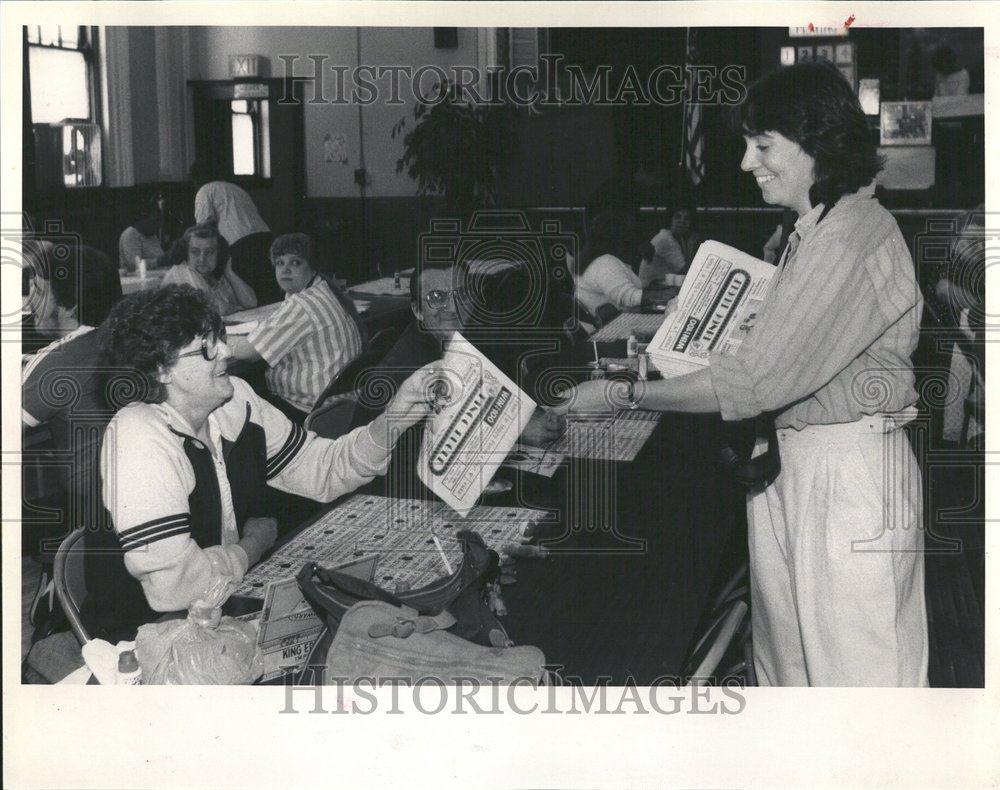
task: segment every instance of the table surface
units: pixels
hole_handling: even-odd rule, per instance
[[[651,336],[659,329],[665,319],[665,315],[661,310],[651,312],[625,312],[619,315],[605,325],[597,332],[588,339],[592,342],[608,342],[627,339],[632,333]]]
[[[508,613],[503,622],[515,643],[539,646],[550,664],[560,666],[568,681],[594,684],[605,677],[616,686],[630,679],[642,686],[662,677],[678,675],[720,573],[736,543],[735,493],[712,448],[721,446],[721,422],[718,418],[667,414],[633,463],[621,463],[570,458],[552,479],[501,467],[496,476],[513,482],[511,492],[482,498],[481,505],[540,507],[557,513],[557,522],[542,541],[551,551],[549,559],[517,560],[517,583],[502,587]],[[359,492],[391,497],[393,484],[380,476]],[[606,344],[601,350],[604,355],[621,354],[621,344]]]

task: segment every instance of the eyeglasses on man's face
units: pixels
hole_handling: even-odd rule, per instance
[[[203,336],[202,335],[200,348],[195,350],[178,354],[178,359],[185,357],[196,356],[200,355],[206,361],[213,361],[217,358],[220,344],[225,344],[226,340],[226,335],[224,331],[217,335],[213,331]]]
[[[424,295],[424,300],[427,306],[433,310],[439,310],[444,308],[453,297],[456,302],[461,299],[464,293],[464,288],[461,287],[449,290],[434,289]]]

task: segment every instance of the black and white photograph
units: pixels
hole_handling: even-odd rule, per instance
[[[1000,782],[988,676],[988,501],[986,272],[999,231],[986,202],[987,87],[997,35],[983,4],[935,5],[894,16],[890,4],[820,5],[717,4],[249,3],[5,3],[3,38],[4,515],[5,787],[266,787],[318,781],[361,786],[909,786]],[[737,729],[774,744],[744,763]]]
[[[932,142],[933,114],[932,102],[925,101],[907,101],[903,102],[885,101],[880,104],[880,145],[928,145]]]

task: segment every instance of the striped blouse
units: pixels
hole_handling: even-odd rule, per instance
[[[362,352],[359,327],[341,304],[325,280],[317,276],[312,284],[297,294],[286,295],[282,305],[248,335],[247,340],[268,364],[266,379],[270,390],[301,411],[308,413],[332,379]]]
[[[873,185],[841,198],[821,221],[822,204],[799,218],[767,299],[750,334],[735,355],[715,354],[710,357],[711,379],[725,420],[749,418],[767,411],[777,411],[776,426],[800,429],[807,425],[845,423],[873,414],[910,414],[917,397],[910,357],[916,347],[923,304],[909,250],[893,217],[874,198]]]

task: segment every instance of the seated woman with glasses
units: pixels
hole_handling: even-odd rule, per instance
[[[232,270],[228,245],[214,223],[205,223],[189,227],[178,242],[184,260],[171,267],[163,278],[162,285],[189,285],[207,293],[214,307],[222,316],[257,306],[257,297],[249,285]]]
[[[277,282],[285,294],[284,302],[245,337],[233,338],[231,348],[235,359],[253,361],[263,359],[268,365],[266,379],[269,391],[276,398],[271,401],[291,419],[302,422],[333,378],[361,353],[364,335],[361,321],[351,300],[322,276],[315,267],[315,248],[309,236],[302,233],[290,233],[278,237],[270,247],[270,256]]]
[[[117,304],[107,322],[107,347],[111,362],[132,374],[117,384],[130,386],[137,401],[121,408],[106,430],[100,461],[103,501],[114,529],[96,529],[87,534],[87,602],[83,614],[94,635],[110,639],[131,638],[140,624],[156,619],[159,613],[185,610],[226,577],[238,582],[276,540],[276,520],[266,511],[265,486],[328,503],[385,473],[396,435],[427,415],[426,388],[429,371],[419,371],[404,382],[383,413],[367,424],[335,440],[320,438],[294,424],[239,379],[227,375],[228,350],[221,319],[206,295],[188,286],[169,286],[132,295]]]

